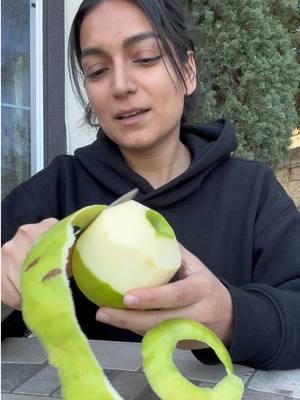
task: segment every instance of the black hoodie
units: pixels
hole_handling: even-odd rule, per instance
[[[300,367],[300,216],[293,202],[278,183],[271,169],[262,163],[231,156],[237,145],[233,126],[228,120],[220,120],[213,123],[197,126],[185,126],[181,133],[181,139],[190,149],[192,160],[190,167],[178,177],[155,190],[146,180],[128,167],[118,148],[100,131],[95,142],[76,151],[74,156],[60,156],[54,159],[51,165],[21,185],[6,197],[3,203],[2,232],[3,244],[13,236],[20,225],[37,222],[51,216],[60,219],[82,207],[93,204],[108,204],[124,193],[136,187],[140,190],[136,200],[160,212],[171,224],[179,241],[204,262],[207,267],[221,280],[231,293],[234,307],[234,336],[229,350],[234,362],[242,363],[262,369],[280,369]],[[88,337],[115,340],[140,340],[137,335],[95,321],[96,307],[83,296],[71,279],[71,283],[79,323]],[[210,350],[193,352],[200,359],[208,362],[214,360]],[[17,323],[11,332],[17,333]]]

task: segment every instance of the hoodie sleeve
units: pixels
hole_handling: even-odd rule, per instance
[[[54,160],[51,165],[14,189],[3,199],[1,210],[1,245],[12,239],[19,227],[25,224],[37,223],[46,218],[53,217],[57,217],[55,208],[51,204],[57,195],[56,185],[58,172],[57,164]],[[16,336],[23,336],[27,330],[22,318],[21,312],[14,310],[8,317],[1,322],[1,340],[7,337]]]
[[[280,186],[271,170],[267,169],[263,183],[257,208],[254,238],[252,282],[242,287],[234,287],[228,282],[223,282],[230,292],[233,300],[234,312],[234,336],[229,349],[233,362],[247,365],[261,369],[291,369],[300,367],[300,214],[292,201]],[[196,357],[203,362],[212,363],[217,360],[209,350],[193,352]]]
[[[37,223],[46,218],[54,217],[60,219],[65,216],[64,204],[65,202],[65,195],[66,177],[68,173],[70,181],[72,178],[72,172],[70,158],[69,156],[58,156],[52,160],[51,164],[18,186],[13,190],[3,199],[1,213],[2,234],[1,243],[3,244],[12,238],[20,226],[26,224]]]
[[[17,230],[20,226],[25,224],[38,222],[45,218],[44,213],[38,204],[27,190],[24,184],[22,184],[5,197],[2,203],[2,208],[1,212],[2,216],[1,220],[2,230],[1,241],[2,245],[12,238],[15,234]]]

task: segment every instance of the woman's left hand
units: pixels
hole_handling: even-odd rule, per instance
[[[194,255],[181,245],[182,263],[179,273],[181,279],[159,287],[134,289],[127,293],[124,299],[127,309],[116,309],[103,307],[97,311],[96,319],[119,328],[130,330],[142,336],[152,327],[165,320],[178,317],[195,320],[205,325],[216,333],[226,345],[230,344],[233,332],[233,309],[231,296],[228,290],[214,274]],[[179,343],[178,347],[184,349],[199,349],[207,346],[196,341],[186,340]]]

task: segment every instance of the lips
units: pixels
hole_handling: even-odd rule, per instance
[[[150,110],[146,108],[131,108],[133,109],[123,110],[119,111],[116,115],[115,118],[121,120],[137,116],[137,115],[142,114]]]

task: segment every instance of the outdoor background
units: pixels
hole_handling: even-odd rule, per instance
[[[189,28],[195,41],[200,85],[200,100],[195,116],[195,121],[207,121],[224,116],[234,121],[236,125],[239,142],[238,154],[251,158],[265,161],[276,170],[278,178],[296,202],[300,206],[300,64],[300,0],[223,0],[179,0],[189,17]]]

